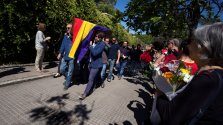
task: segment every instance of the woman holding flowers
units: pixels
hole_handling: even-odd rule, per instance
[[[223,76],[223,23],[213,23],[215,24],[205,26],[197,29],[194,32],[194,36],[189,45],[190,56],[201,68],[197,75],[196,75],[182,92],[177,95],[170,101],[167,98],[167,97],[157,90],[158,97],[156,106],[161,119],[160,124],[171,125],[183,125],[187,124],[192,125],[192,124],[201,125],[223,125],[223,80],[222,82]]]

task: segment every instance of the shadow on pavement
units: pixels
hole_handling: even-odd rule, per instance
[[[77,119],[78,117],[79,125],[84,125],[84,122],[87,120],[89,120],[89,115],[88,117],[89,113],[91,113],[94,106],[94,101],[91,106],[91,109],[88,110],[87,107],[87,105],[86,104],[82,104],[82,101],[80,101],[80,104],[76,105],[73,111],[73,115],[74,113]]]
[[[138,84],[139,84],[145,88],[148,92],[153,93],[154,93],[154,89],[149,85],[150,81],[150,80],[145,78],[139,77],[137,78],[126,78],[124,79],[131,83]]]
[[[58,66],[59,65],[55,62],[49,62],[44,68],[44,69],[48,69],[53,68]]]
[[[143,121],[147,118],[147,115],[144,114],[148,114],[148,113],[145,107],[146,107],[146,105],[136,100],[134,100],[130,101],[130,102],[127,106],[130,110],[134,112],[134,116],[138,125],[141,125]],[[137,106],[132,106],[135,104]]]
[[[69,98],[69,93],[59,96],[51,97],[50,99],[46,100],[36,100],[43,106],[30,110],[32,111],[28,112],[31,122],[40,122],[42,125],[43,121],[45,125],[69,125],[79,123],[79,125],[84,125],[85,121],[89,119],[89,112],[90,114],[92,110],[94,105],[94,101],[93,104],[92,102],[91,109],[88,109],[86,104],[82,104],[81,100],[74,108],[70,110],[65,107],[66,105],[66,101],[68,101],[70,97]]]
[[[133,125],[130,121],[126,120],[125,120],[122,125]],[[120,124],[114,123],[110,123],[107,125],[118,125]]]
[[[138,97],[142,98],[145,104],[145,107],[146,111],[150,112],[149,111],[151,110],[152,106],[153,99],[151,95],[147,92],[142,89],[138,89],[140,90],[134,90],[138,93]]]
[[[23,67],[15,67],[17,68],[13,68],[2,72],[0,72],[0,78],[5,76],[15,74],[27,72],[31,72],[29,71],[25,71],[25,68]]]
[[[134,116],[137,122],[137,124],[142,124],[142,122],[147,121],[150,115],[150,112],[152,107],[153,97],[152,99],[152,94],[154,94],[154,88],[152,88],[153,83],[149,80],[151,79],[141,76],[135,76],[137,77],[129,78],[124,78],[129,82],[135,84],[139,84],[145,88],[146,89],[142,89],[134,90],[138,93],[138,97],[142,98],[144,103],[140,102],[136,100],[131,100],[127,106],[134,114]]]
[[[123,125],[131,125],[133,124],[129,121],[127,120],[123,122]]]

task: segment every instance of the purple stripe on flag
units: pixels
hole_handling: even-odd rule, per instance
[[[81,61],[87,52],[88,50],[90,41],[94,32],[96,31],[109,32],[110,30],[108,28],[100,26],[101,25],[97,25],[94,27],[93,28],[86,37],[80,44],[76,53],[78,57],[77,60],[80,61]]]

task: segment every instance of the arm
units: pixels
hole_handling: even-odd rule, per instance
[[[161,63],[159,62],[163,62],[162,61],[165,57],[165,55],[163,53],[162,56],[161,54],[155,62],[154,61],[154,66],[156,67]]]
[[[117,55],[117,59],[116,64],[120,63],[119,62],[121,53],[119,49],[118,51]]]
[[[93,48],[92,46],[89,48],[92,55],[95,56],[99,54],[104,50],[105,44],[103,43],[99,43],[99,45]]]
[[[212,79],[206,75],[202,74],[200,74],[194,78],[184,91],[178,95],[171,101],[169,101],[163,96],[158,97],[157,104],[157,108],[162,120],[164,123],[173,124],[181,124],[187,120],[188,120],[198,113],[199,109],[208,101],[212,94],[216,91],[218,86],[217,84],[213,84],[213,79]]]
[[[65,46],[66,38],[64,35],[64,37],[61,44],[59,51],[59,53],[57,57],[57,59],[60,59],[62,54],[63,54],[65,50]]]
[[[45,42],[50,39],[52,38],[50,37],[46,37],[46,39],[43,33],[44,32],[39,31],[38,30],[36,37],[37,37],[37,41],[41,43]]]

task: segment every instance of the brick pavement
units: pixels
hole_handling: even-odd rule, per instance
[[[89,97],[82,101],[79,100],[78,97],[84,90],[86,84],[74,85],[66,91],[63,90],[63,86],[62,84],[64,79],[63,77],[57,78],[48,77],[46,78],[25,82],[21,84],[16,84],[9,86],[0,87],[0,125],[70,125],[124,125],[136,125],[148,116],[148,112],[150,108],[152,102],[151,95],[151,85],[146,79],[142,78],[133,78],[127,77],[123,79],[119,80],[116,78],[111,82],[106,84],[105,88],[99,88],[94,91]]]

